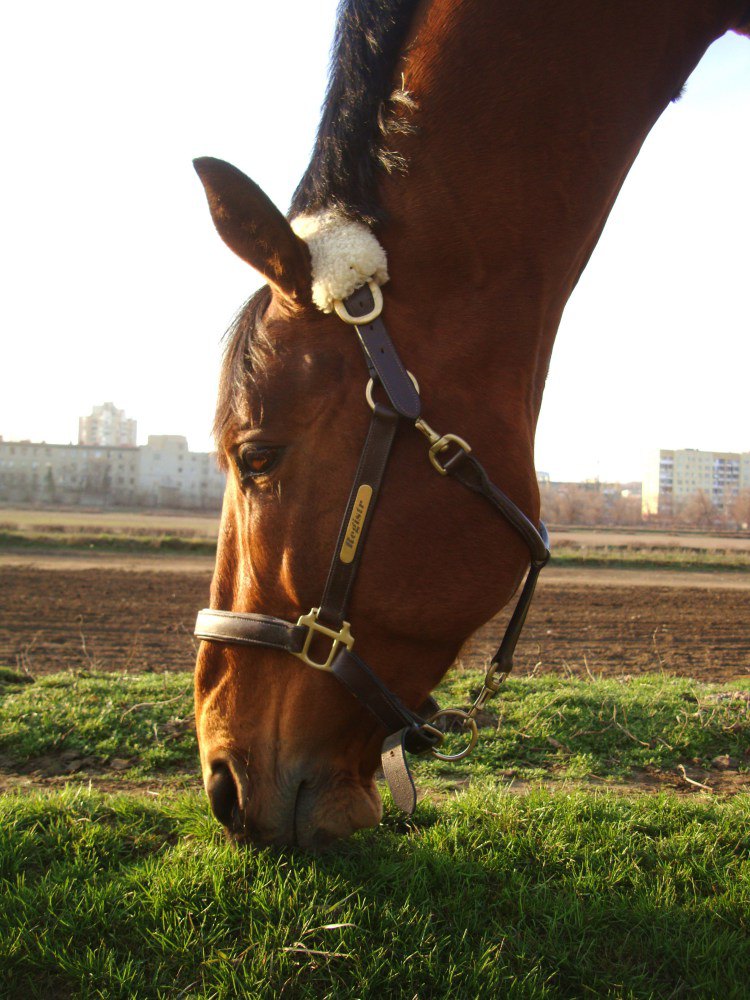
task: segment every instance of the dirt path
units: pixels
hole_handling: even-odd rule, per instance
[[[750,588],[744,574],[704,574],[618,570],[549,570],[544,575],[515,659],[518,672],[564,672],[614,675],[662,670],[705,680],[723,681],[750,677]],[[149,559],[145,571],[140,558],[118,559],[116,570],[97,558],[95,569],[71,559],[54,559],[55,570],[40,565],[0,565],[0,664],[39,674],[69,668],[142,671],[192,669],[196,646],[192,631],[196,611],[207,603],[212,560],[197,560],[193,569],[181,559]],[[461,658],[468,665],[479,665],[493,652],[507,613],[476,634]],[[710,575],[710,586],[701,580]],[[666,579],[680,576],[684,582]]]
[[[653,531],[649,530],[616,528],[606,529],[571,528],[555,528],[551,532],[552,547],[571,545],[586,547],[623,546],[641,549],[656,548],[682,548],[694,550],[750,551],[750,535],[746,533],[704,533],[692,531]]]
[[[79,571],[104,570],[134,573],[212,575],[215,557],[209,555],[130,553],[65,551],[37,552],[0,552],[0,573],[13,567],[45,571]],[[732,571],[683,571],[667,569],[641,569],[565,566],[557,566],[553,563],[544,569],[539,586],[653,587],[750,590],[750,572]]]
[[[133,554],[129,553],[66,551],[50,551],[36,550],[32,552],[0,552],[0,572],[13,567],[49,571],[77,571],[106,570],[141,573],[196,574],[212,574],[215,560],[214,555],[205,555],[146,553]]]
[[[619,568],[560,566],[552,564],[546,567],[541,576],[539,586],[575,587],[622,587],[671,588],[723,589],[750,591],[750,572],[734,571],[699,571],[687,570]]]

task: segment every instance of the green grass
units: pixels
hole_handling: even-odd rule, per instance
[[[31,675],[23,673],[6,666],[0,666],[0,691],[3,685],[13,685],[34,683],[34,679]]]
[[[750,684],[710,685],[664,676],[585,680],[548,677],[510,679],[489,707],[479,744],[468,761],[447,765],[430,758],[414,761],[420,780],[439,786],[467,776],[493,775],[510,768],[519,778],[581,779],[589,776],[618,780],[643,769],[670,770],[682,763],[708,765],[715,756],[727,754],[740,760],[742,768],[750,766]],[[191,674],[63,673],[44,676],[32,684],[4,682],[0,671],[0,757],[7,771],[39,758],[74,753],[105,769],[111,758],[128,761],[128,780],[150,780],[155,773],[194,773],[197,762],[193,721]],[[483,673],[455,670],[437,691],[441,706],[469,707]]]
[[[266,997],[333,998],[580,997],[744,997],[750,958],[750,807],[745,797],[722,803],[537,792],[515,798],[486,781],[442,806],[423,806],[415,822],[405,823],[389,809],[379,830],[360,833],[336,852],[317,858],[290,851],[235,851],[223,843],[201,797],[191,794],[147,800],[136,796],[103,796],[85,789],[35,797],[7,796],[0,803],[0,967],[7,997]]]
[[[93,510],[78,507],[16,508],[2,506],[0,510],[0,530],[17,530],[50,532],[117,533],[154,535],[169,534],[216,539],[218,531],[220,518],[219,512],[213,513],[189,512],[171,513],[160,510],[116,508]]]
[[[94,674],[66,672],[41,677],[32,684],[3,684],[0,673],[0,759],[5,770],[11,771],[42,758],[73,754],[73,760],[88,759],[81,773],[106,769],[112,760],[127,761],[129,766],[117,774],[126,774],[129,780],[147,780],[175,773],[197,773],[197,753],[193,722],[192,675],[188,673],[137,674],[117,673]]]
[[[380,828],[362,832],[329,854],[313,857],[297,851],[235,850],[226,844],[201,792],[183,788],[198,784],[189,674],[57,674],[35,680],[0,671],[0,760],[6,773],[66,751],[97,762],[105,772],[112,758],[128,759],[128,794],[96,791],[84,770],[62,789],[27,788],[0,796],[0,996],[10,998],[339,998],[610,997],[615,998],[745,997],[750,956],[750,800],[747,795],[686,797],[593,791],[584,779],[622,780],[644,768],[662,770],[727,753],[746,763],[750,736],[750,685],[705,685],[668,677],[601,679],[517,678],[507,683],[496,702],[502,724],[485,727],[471,763],[416,762],[417,781],[429,794],[409,821],[387,804]],[[441,704],[466,705],[481,675],[456,670],[439,693]],[[530,781],[526,795],[507,788],[512,774]],[[451,791],[467,775],[471,785]]]
[[[154,535],[140,534],[136,535],[97,533],[37,532],[2,530],[0,534],[0,548],[9,551],[43,550],[66,551],[102,551],[139,553],[164,552],[216,556],[216,543],[210,540],[174,535]]]
[[[679,547],[672,548],[653,546],[580,546],[560,545],[552,549],[552,565],[571,567],[642,569],[671,569],[685,571],[747,571],[750,567],[750,552],[739,549],[728,548],[723,550]]]
[[[491,710],[476,749],[465,764],[441,764],[432,760],[416,763],[416,770],[453,781],[460,775],[490,775],[509,769],[520,778],[580,779],[592,776],[607,779],[623,779],[643,769],[669,771],[681,764],[709,765],[714,757],[726,754],[736,758],[746,770],[750,765],[750,758],[744,754],[750,746],[750,681],[728,685],[699,684],[683,678],[654,675],[608,679],[563,678],[549,676],[508,680],[495,700],[487,704]],[[457,671],[449,675],[439,691],[440,705],[468,707],[477,691],[482,673]]]

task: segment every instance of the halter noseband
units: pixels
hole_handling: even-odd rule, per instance
[[[297,623],[261,614],[205,609],[198,613],[194,635],[206,641],[280,649],[297,657],[309,667],[329,672],[380,722],[387,734],[381,752],[383,771],[396,805],[409,814],[416,807],[416,792],[405,754],[429,752],[443,760],[458,760],[471,752],[477,740],[477,714],[512,670],[514,651],[532,600],[538,576],[550,557],[548,533],[542,522],[538,530],[526,516],[491,480],[465,440],[453,434],[437,434],[421,417],[420,393],[415,378],[405,369],[381,319],[382,292],[372,280],[336,306],[337,315],[355,327],[370,377],[366,395],[373,414],[346,508],[320,605],[298,619]],[[448,475],[487,500],[523,538],[531,553],[530,569],[497,653],[492,659],[479,695],[468,713],[458,709],[437,710],[427,720],[406,707],[353,650],[354,638],[345,615],[397,428],[403,419],[413,424],[429,441],[429,460],[440,475]],[[445,734],[436,724],[444,718],[456,718],[469,733],[469,744],[456,754],[444,754],[438,748]],[[326,656],[314,657],[312,643],[317,636],[331,642]],[[372,391],[375,385],[382,386],[389,403],[374,402]]]

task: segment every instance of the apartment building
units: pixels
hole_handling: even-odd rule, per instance
[[[140,454],[139,475],[138,481],[140,494],[146,504],[154,506],[203,508],[220,505],[224,490],[225,476],[218,468],[215,454],[190,452],[185,437],[174,435],[148,436],[148,445],[138,449]]]
[[[149,436],[147,445],[140,447],[109,447],[94,445],[64,445],[29,442],[7,442],[0,439],[0,502],[29,504],[40,503],[57,503],[99,506],[137,506],[200,509],[219,509],[224,492],[225,474],[219,470],[214,453],[191,453],[183,436]]]
[[[92,412],[89,416],[79,418],[79,429],[78,444],[105,447],[136,447],[137,422],[133,419],[127,418],[124,411],[116,408],[112,402],[107,402],[99,406],[94,406]]]
[[[721,513],[727,513],[733,501],[741,491],[750,490],[750,452],[740,453],[702,451],[695,449],[661,449],[653,455],[648,465],[643,483],[642,508],[644,516],[673,517],[691,496],[702,494],[709,497],[714,507]]]

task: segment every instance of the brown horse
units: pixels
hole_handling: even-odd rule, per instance
[[[353,330],[325,308],[354,289],[336,285],[342,261],[357,285],[371,277],[383,285],[387,258],[384,319],[406,366],[418,378],[426,421],[467,438],[493,481],[536,523],[540,507],[534,468],[534,434],[552,347],[562,310],[592,252],[617,193],[645,137],[713,40],[728,30],[749,31],[748,0],[641,0],[623,5],[592,0],[507,4],[478,0],[347,0],[340,15],[331,80],[312,162],[295,195],[288,221],[253,183],[229,165],[210,159],[196,161],[217,229],[227,245],[269,281],[249,302],[233,330],[224,363],[216,422],[217,444],[228,471],[211,608],[297,620],[319,601],[370,417],[363,390],[367,377]],[[196,713],[204,780],[215,815],[239,838],[316,847],[378,822],[382,805],[373,781],[384,730],[333,677],[279,650],[203,641],[196,666]],[[529,550],[513,527],[455,482],[438,477],[425,458],[424,440],[409,427],[400,427],[347,615],[359,654],[410,709],[419,706],[449,668],[463,642],[512,598],[528,564]],[[378,236],[370,243],[362,223]]]

